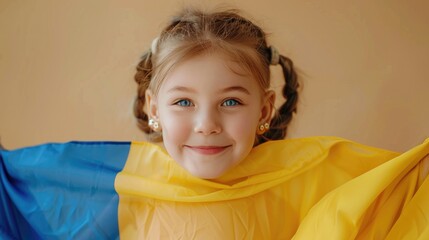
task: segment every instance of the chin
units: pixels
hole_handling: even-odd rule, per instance
[[[212,180],[210,179],[215,179],[221,176],[225,173],[225,171],[215,172],[212,171],[208,172],[195,171],[187,170],[194,176],[203,179]]]

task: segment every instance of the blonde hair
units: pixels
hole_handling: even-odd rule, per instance
[[[135,102],[134,110],[140,129],[151,135],[153,140],[160,140],[160,136],[148,126],[148,115],[143,111],[145,100],[145,93],[148,88],[156,95],[167,74],[179,63],[194,56],[212,51],[221,52],[227,55],[231,61],[237,62],[247,74],[257,81],[262,91],[265,92],[270,86],[270,71],[269,67],[272,53],[266,42],[266,35],[262,29],[238,14],[237,10],[231,10],[219,12],[207,13],[194,9],[186,9],[172,20],[170,24],[163,30],[161,34],[153,43],[152,48],[143,55],[142,59],[138,65],[135,80],[138,84],[138,95]],[[283,89],[283,94],[286,101],[276,112],[270,123],[270,130],[258,137],[257,142],[261,143],[270,140],[283,139],[286,135],[288,125],[296,109],[298,94],[297,90],[299,85],[292,61],[288,58],[280,55],[279,62],[282,68],[286,83]]]

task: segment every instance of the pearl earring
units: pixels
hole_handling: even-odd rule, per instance
[[[149,119],[148,125],[155,131],[158,131],[159,127],[159,123],[153,119],[151,119],[153,118]]]
[[[267,121],[266,123],[262,124],[259,125],[259,130],[260,134],[264,134],[263,133],[269,130],[270,125]]]

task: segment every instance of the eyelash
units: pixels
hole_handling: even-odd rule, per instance
[[[239,105],[243,104],[241,102],[235,99],[227,99],[223,101],[222,106],[230,107]],[[232,105],[224,105],[228,102],[230,101],[232,101],[235,103]]]
[[[231,99],[226,99],[222,102],[221,106],[230,107],[236,106],[238,105],[242,105],[242,103],[236,99],[229,98]],[[188,99],[181,99],[177,101],[172,105],[176,105],[182,107],[190,107],[195,105]],[[233,101],[233,105],[226,105],[227,102],[231,102],[229,101]],[[187,104],[184,104],[185,103]]]
[[[188,99],[181,99],[177,101],[173,104],[176,105],[183,107],[189,107],[193,105],[191,101]],[[190,103],[186,105],[183,105],[183,102]]]

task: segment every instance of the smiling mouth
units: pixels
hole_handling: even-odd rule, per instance
[[[190,146],[186,145],[184,146],[198,153],[206,155],[214,155],[222,152],[228,148],[230,147],[230,145],[226,146]]]

